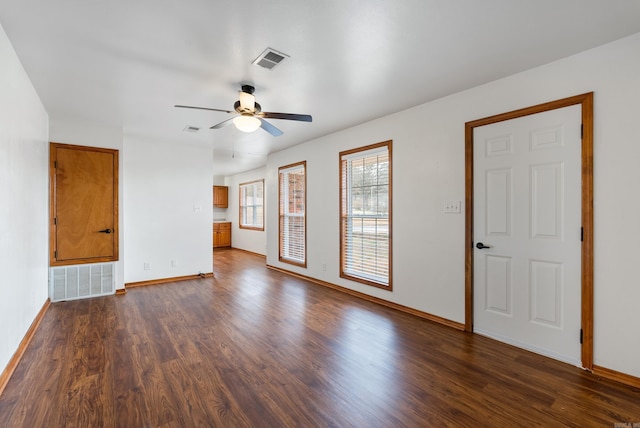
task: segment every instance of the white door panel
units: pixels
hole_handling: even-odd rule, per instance
[[[474,249],[474,331],[576,365],[580,365],[581,268],[581,107],[577,105],[474,128],[474,243],[481,242],[490,248]]]

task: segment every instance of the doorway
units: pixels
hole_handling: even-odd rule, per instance
[[[551,337],[565,327],[575,333],[575,347],[565,352],[574,353],[573,361],[590,370],[593,364],[593,153],[593,93],[588,93],[465,123],[466,169],[465,329],[469,332],[484,329],[493,330],[493,336],[516,345],[522,344],[533,350],[547,346],[538,346],[540,338]],[[573,158],[574,167],[569,167],[563,159],[552,160],[561,149],[551,147],[566,135],[563,126],[549,125],[572,120],[574,114],[579,135],[572,137],[582,146],[565,155]],[[578,253],[571,261],[538,256],[549,253],[549,247],[543,246],[554,242],[558,254],[570,254],[571,250],[562,246],[568,242]],[[579,300],[578,307],[570,309],[579,314],[579,320],[574,319],[575,329],[564,312],[572,299]],[[512,157],[520,147],[526,162],[518,167],[502,162]],[[501,159],[502,165],[480,163],[478,156],[479,151]],[[575,201],[563,193],[570,180],[578,180]],[[538,255],[512,253],[514,248],[520,251],[528,246],[539,247]],[[504,246],[517,233],[525,240],[511,242],[512,249]],[[519,127],[524,136],[519,142],[512,138]],[[574,178],[565,177],[566,169],[574,168]],[[573,276],[574,296],[566,289]],[[555,337],[549,340],[561,343],[567,339]],[[513,180],[515,174],[520,174],[520,184]],[[565,210],[570,203],[577,211]],[[533,336],[533,346],[526,345]],[[566,223],[571,230],[564,230]]]

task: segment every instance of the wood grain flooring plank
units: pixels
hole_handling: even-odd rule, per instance
[[[223,381],[215,365],[204,362],[192,364],[190,367],[194,382],[198,387],[206,401],[208,410],[212,417],[210,421],[213,426],[252,427],[251,421],[243,411],[242,404],[238,402],[226,385]]]
[[[113,335],[113,342],[109,348],[111,349],[112,379],[113,409],[115,426],[144,426],[144,419],[143,415],[149,413],[140,384],[134,370],[130,367],[135,367],[131,350],[134,345],[131,337],[123,327],[117,325]]]
[[[138,381],[140,384],[140,389],[146,403],[143,416],[144,421],[151,426],[166,426],[175,421],[176,413],[169,386],[166,381],[161,369],[161,361],[156,353],[152,343],[147,342],[135,345],[132,349],[134,367],[137,369]]]
[[[552,426],[612,426],[616,423],[640,422],[640,389],[603,379],[565,364],[476,335],[459,331],[266,268],[264,258],[232,249],[214,253],[216,277],[135,288],[123,295],[51,304],[0,399],[0,427],[27,427],[301,427]]]

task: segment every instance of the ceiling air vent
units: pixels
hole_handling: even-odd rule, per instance
[[[281,63],[284,59],[290,57],[283,53],[277,51],[271,48],[268,48],[260,54],[251,64],[262,66],[261,67],[271,70]]]
[[[200,129],[199,127],[191,126],[186,126],[183,130],[183,131],[195,133],[199,131]]]

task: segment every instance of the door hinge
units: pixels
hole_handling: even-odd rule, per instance
[[[54,251],[54,259],[57,259],[57,251]]]
[[[56,225],[57,225],[57,218],[54,218],[53,220],[53,224]]]
[[[584,133],[584,126],[585,125],[581,124],[581,139],[583,139]]]
[[[584,239],[584,229],[585,228],[581,227],[581,240],[583,243]]]
[[[54,161],[54,169],[57,169],[57,161]]]
[[[580,329],[580,344],[583,344],[583,329]]]

